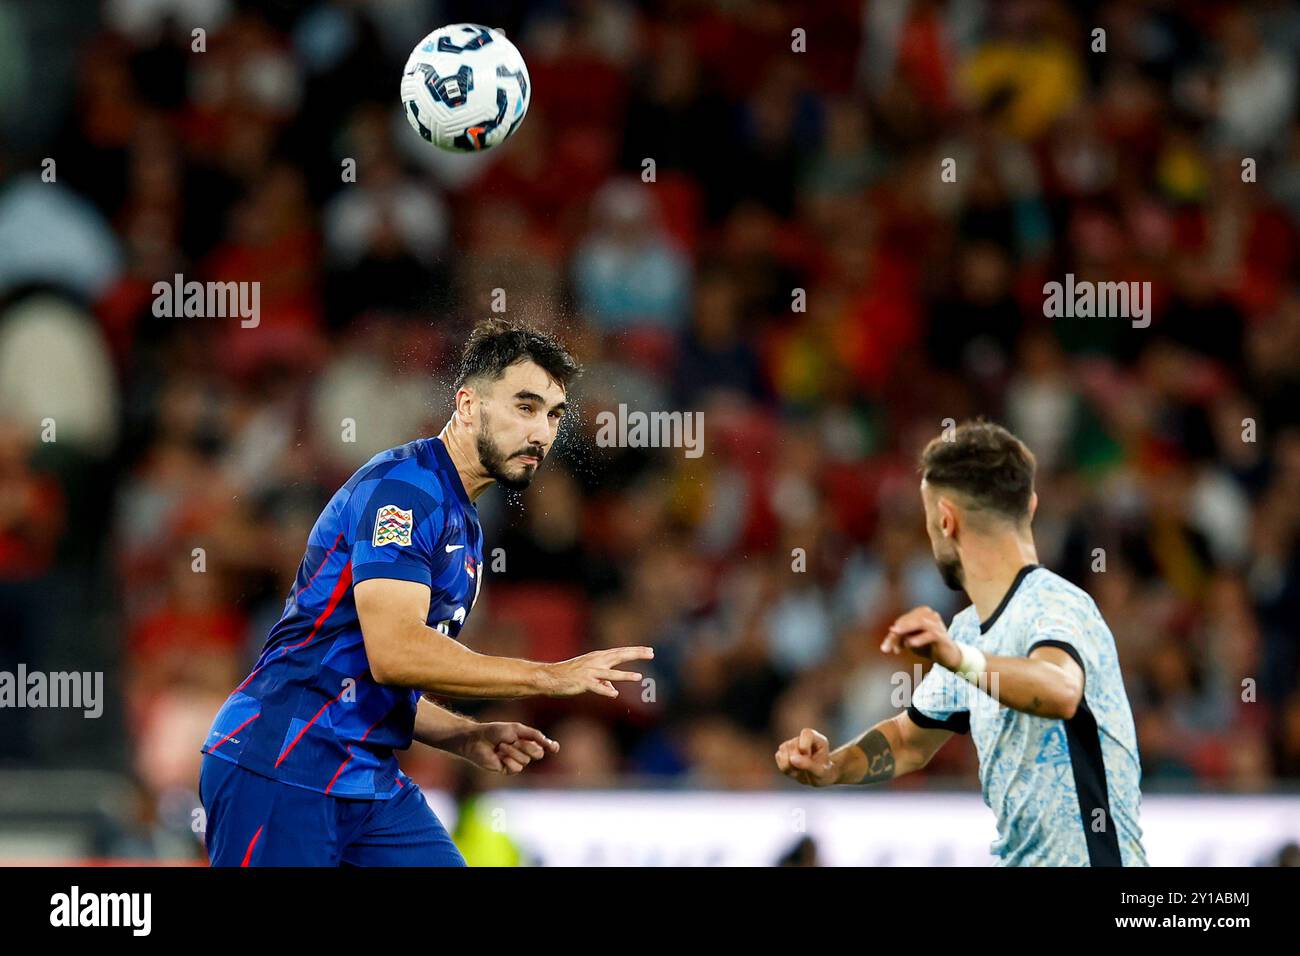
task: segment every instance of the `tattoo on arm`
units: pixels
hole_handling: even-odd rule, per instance
[[[866,759],[867,771],[859,783],[868,784],[886,781],[893,778],[895,771],[895,758],[888,740],[879,730],[873,729],[862,736],[855,744],[863,753]]]

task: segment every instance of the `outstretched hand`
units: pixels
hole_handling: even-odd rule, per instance
[[[549,696],[558,697],[573,696],[587,692],[616,699],[619,694],[614,682],[636,682],[642,680],[642,673],[620,670],[619,666],[629,661],[652,660],[654,653],[653,648],[639,646],[613,648],[593,652],[561,662],[545,665],[552,685],[547,692]]]

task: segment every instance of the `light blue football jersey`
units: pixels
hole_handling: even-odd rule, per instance
[[[907,712],[922,727],[940,727],[972,735],[977,750],[984,801],[996,814],[998,837],[990,849],[1002,866],[1147,866],[1140,825],[1140,761],[1133,718],[1123,682],[1113,637],[1090,595],[1049,570],[1035,565],[1023,568],[997,610],[982,625],[973,605],[956,614],[949,627],[951,637],[993,656],[1025,657],[1037,646],[1056,646],[1069,653],[1084,670],[1084,697],[1071,720],[1038,717],[1002,706],[993,697],[941,666],[933,666],[917,688]]]

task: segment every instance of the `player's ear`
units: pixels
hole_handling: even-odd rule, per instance
[[[466,386],[458,390],[455,397],[455,413],[460,424],[467,427],[472,425],[474,418],[475,395],[472,389]]]
[[[959,521],[959,511],[953,502],[945,497],[940,497],[937,504],[939,513],[940,532],[944,538],[950,539],[956,537]]]

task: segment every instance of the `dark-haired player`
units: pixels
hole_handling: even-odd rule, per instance
[[[931,608],[917,608],[895,620],[881,647],[892,654],[909,648],[936,662],[915,691],[908,710],[876,725],[859,738],[832,751],[826,738],[810,728],[780,746],[775,757],[780,771],[809,786],[883,782],[923,767],[954,733],[971,733],[977,749],[984,798],[997,817],[998,837],[992,848],[1001,865],[1146,866],[1139,824],[1140,766],[1134,725],[1111,634],[1092,599],[1080,589],[1038,564],[1030,525],[1036,506],[1033,456],[1019,440],[998,425],[980,422],[961,425],[951,436],[930,441],[921,458],[921,490],[934,557],[946,584],[969,595],[973,604],[955,616],[948,628]]]
[[[640,680],[640,674],[619,669],[625,662],[652,658],[649,647],[614,648],[551,664],[477,654],[456,640],[483,584],[483,537],[473,501],[495,482],[515,490],[527,487],[555,439],[566,408],[566,388],[579,369],[565,349],[541,332],[490,319],[475,327],[463,352],[452,417],[438,437],[417,440],[377,455],[351,477],[327,504],[311,532],[295,584],[254,668],[223,705],[204,744],[200,791],[206,814],[206,846],[212,865],[463,865],[463,859],[416,785],[399,770],[394,754],[415,740],[456,754],[487,770],[513,774],[560,748],[538,730],[516,723],[479,723],[439,707],[424,694],[485,698],[594,694],[617,697],[615,682]]]

